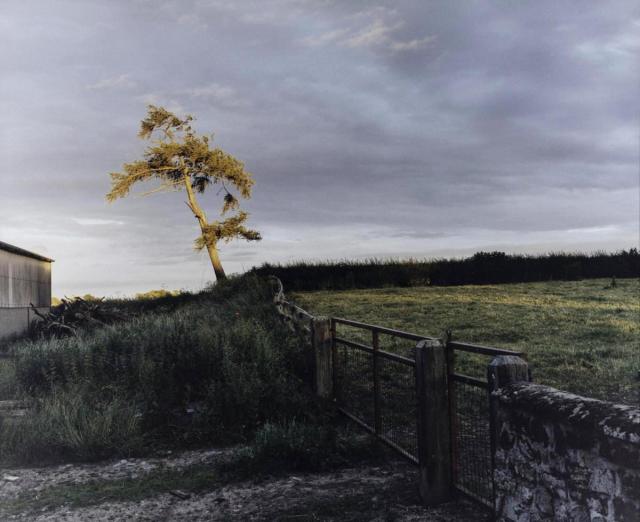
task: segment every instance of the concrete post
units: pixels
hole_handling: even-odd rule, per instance
[[[333,392],[333,376],[332,353],[332,337],[330,319],[325,317],[315,317],[312,322],[312,343],[315,361],[314,366],[314,385],[316,393],[319,397],[330,398]]]
[[[449,406],[447,392],[447,370],[445,345],[440,340],[423,340],[418,343],[415,350],[416,372],[416,385],[418,416],[418,448],[420,495],[425,505],[435,505],[448,501],[451,497],[451,467]]]

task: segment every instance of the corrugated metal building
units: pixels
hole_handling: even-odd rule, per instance
[[[51,305],[51,264],[53,260],[0,241],[0,341],[24,332],[35,315],[30,307],[30,303],[42,310],[48,310]]]

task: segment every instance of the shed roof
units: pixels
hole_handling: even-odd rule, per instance
[[[49,262],[54,262],[54,260],[46,257],[23,249],[0,241],[0,250],[6,251],[12,253],[26,257],[28,257],[42,261]]]

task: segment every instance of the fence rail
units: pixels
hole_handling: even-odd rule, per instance
[[[378,332],[378,334],[384,334],[399,338],[416,341],[427,340],[432,340],[435,338],[416,334],[380,326],[342,318],[332,318],[335,323],[365,329],[374,332]]]

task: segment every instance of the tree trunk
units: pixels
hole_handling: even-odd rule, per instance
[[[189,176],[185,176],[185,184],[188,197],[188,205],[194,214],[199,223],[202,232],[204,235],[207,222],[206,215],[199,205],[197,201],[191,185]],[[216,246],[215,244],[206,243],[206,246],[217,281],[226,279],[226,275],[221,263]]]
[[[214,271],[216,278],[219,282],[221,280],[226,279],[226,275],[220,260],[216,247],[212,245],[207,245],[207,249]]]

